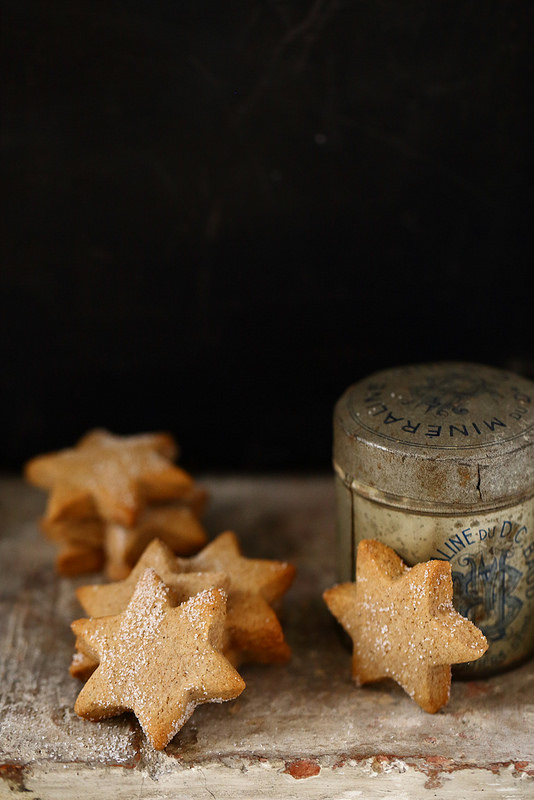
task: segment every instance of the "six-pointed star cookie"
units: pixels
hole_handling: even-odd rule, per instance
[[[450,563],[436,560],[418,564],[409,569],[391,548],[375,540],[362,540],[358,546],[356,582],[340,584],[325,591],[324,598],[328,607],[352,638],[354,644],[352,667],[353,676],[358,685],[391,677],[425,710],[433,713],[446,704],[449,698],[451,679],[451,664],[477,660],[487,649],[487,641],[478,628],[454,610],[452,603],[453,592]]]
[[[179,503],[170,503],[163,505],[156,505],[145,509],[134,526],[130,528],[114,523],[107,523],[105,533],[106,571],[110,580],[121,580],[128,575],[149,543],[157,537],[167,544],[175,554],[187,556],[197,552],[207,541],[207,535],[197,516],[190,508]]]
[[[289,588],[295,576],[295,567],[285,562],[263,559],[246,558],[242,554],[235,532],[227,531],[221,534],[196,555],[188,559],[176,559],[184,571],[218,571],[226,573],[229,579],[226,630],[225,654],[236,666],[246,661],[265,663],[285,663],[290,657],[291,653],[278,618],[271,605],[281,598]]]
[[[56,570],[60,575],[73,576],[86,572],[101,570],[105,562],[104,551],[105,523],[97,517],[89,517],[78,521],[64,520],[53,522],[44,519],[40,519],[40,526],[44,536],[60,546],[55,561]]]
[[[108,584],[96,584],[79,587],[76,591],[77,598],[86,613],[92,617],[99,617],[119,614],[127,607],[138,581],[147,569],[153,569],[169,588],[169,596],[173,606],[184,602],[198,593],[211,588],[228,590],[228,578],[221,572],[184,573],[179,571],[174,554],[164,542],[154,539],[148,546],[132,571],[126,579]],[[70,668],[70,675],[85,681],[94,671],[98,665],[98,655],[81,641],[76,641],[76,649]]]
[[[204,589],[217,588],[228,590],[228,579],[224,573],[213,571],[184,572],[171,549],[162,540],[154,539],[149,544],[128,577],[123,580],[106,584],[95,584],[78,587],[76,595],[85,612],[92,617],[115,615],[123,611],[129,603],[138,581],[147,569],[152,569],[171,590],[176,603],[182,602]]]
[[[56,559],[56,569],[60,575],[74,575],[99,569],[104,565],[109,580],[121,580],[127,576],[150,541],[157,537],[168,544],[175,553],[184,556],[197,552],[207,542],[207,534],[197,515],[184,497],[176,501],[144,507],[133,527],[127,527],[95,517],[79,519],[40,520],[40,526],[45,536],[61,546]]]
[[[146,502],[157,502],[179,498],[191,490],[192,478],[183,470],[174,465],[171,460],[176,452],[176,446],[171,436],[166,434],[143,434],[122,437],[113,435],[105,431],[95,431],[86,435],[74,448],[36,457],[26,464],[25,475],[30,483],[50,491],[45,517],[50,521],[98,516],[108,521],[128,526],[133,525]]]
[[[99,656],[99,665],[76,699],[75,710],[78,715],[90,720],[100,720],[130,710],[134,712],[147,736],[156,749],[163,749],[188,719],[197,705],[208,702],[220,702],[235,698],[243,691],[245,684],[240,676],[220,652],[225,610],[225,593],[218,589],[205,590],[181,605],[173,608],[169,595],[169,590],[152,569],[148,569],[141,577],[125,611],[117,615],[94,619],[77,620],[71,625],[75,635]]]

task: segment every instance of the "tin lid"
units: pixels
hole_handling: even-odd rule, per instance
[[[366,496],[394,505],[421,511],[450,513],[450,505],[457,510],[505,506],[534,493],[534,383],[511,372],[476,364],[455,362],[440,362],[395,368],[376,373],[348,388],[336,404],[334,418],[334,466],[345,483]]]

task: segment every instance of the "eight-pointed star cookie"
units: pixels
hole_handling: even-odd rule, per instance
[[[225,593],[218,589],[205,590],[181,605],[173,608],[168,588],[153,570],[147,569],[139,580],[126,610],[117,615],[93,619],[80,619],[71,624],[77,638],[98,654],[99,665],[78,696],[75,706],[77,715],[90,720],[97,720],[118,715],[127,710],[133,711],[155,749],[163,749],[188,719],[198,704],[210,702],[220,702],[238,697],[246,684],[220,651],[225,611]]]
[[[363,540],[358,545],[356,582],[337,585],[325,591],[324,598],[328,608],[353,639],[352,675],[358,685],[392,677],[426,711],[433,713],[446,704],[449,698],[451,679],[451,664],[477,660],[487,649],[487,641],[478,628],[454,610],[452,603],[453,591],[450,563],[434,560],[408,568],[392,549],[375,540]]]
[[[295,567],[289,563],[272,560],[247,558],[242,555],[238,540],[234,532],[228,531],[221,534],[196,555],[188,559],[176,559],[184,571],[222,571],[229,577],[225,653],[235,666],[248,661],[263,663],[285,663],[290,657],[291,653],[278,618],[271,605],[281,598],[289,588],[295,576]]]
[[[171,462],[177,450],[173,438],[167,434],[141,434],[122,437],[98,430],[88,434],[73,448],[33,458],[25,466],[25,476],[30,483],[50,491],[45,518],[50,521],[98,516],[105,520],[128,526],[134,525],[145,503],[159,502],[178,498],[190,491],[193,482],[191,476]]]

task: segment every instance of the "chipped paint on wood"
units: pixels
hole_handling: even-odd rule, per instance
[[[303,779],[317,776],[321,770],[320,765],[314,759],[304,758],[292,761],[286,764],[285,772],[296,779]]]

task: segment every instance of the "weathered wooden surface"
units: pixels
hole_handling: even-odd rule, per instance
[[[356,689],[350,680],[350,657],[321,598],[321,591],[335,581],[334,500],[331,478],[206,478],[212,497],[206,523],[210,536],[234,528],[247,555],[291,560],[298,568],[297,580],[286,597],[282,619],[294,656],[288,666],[246,666],[240,670],[248,686],[236,702],[200,707],[164,752],[151,751],[132,716],[94,724],[77,718],[72,709],[80,684],[67,674],[74,641],[68,624],[82,614],[72,590],[85,580],[59,579],[53,572],[54,548],[39,536],[35,523],[44,505],[44,496],[15,477],[0,480],[0,798],[23,795],[44,800],[88,798],[214,798],[218,800],[262,797],[330,799],[434,797],[534,798],[534,661],[505,675],[478,682],[453,682],[450,704],[436,715],[424,714],[395,684]]]

